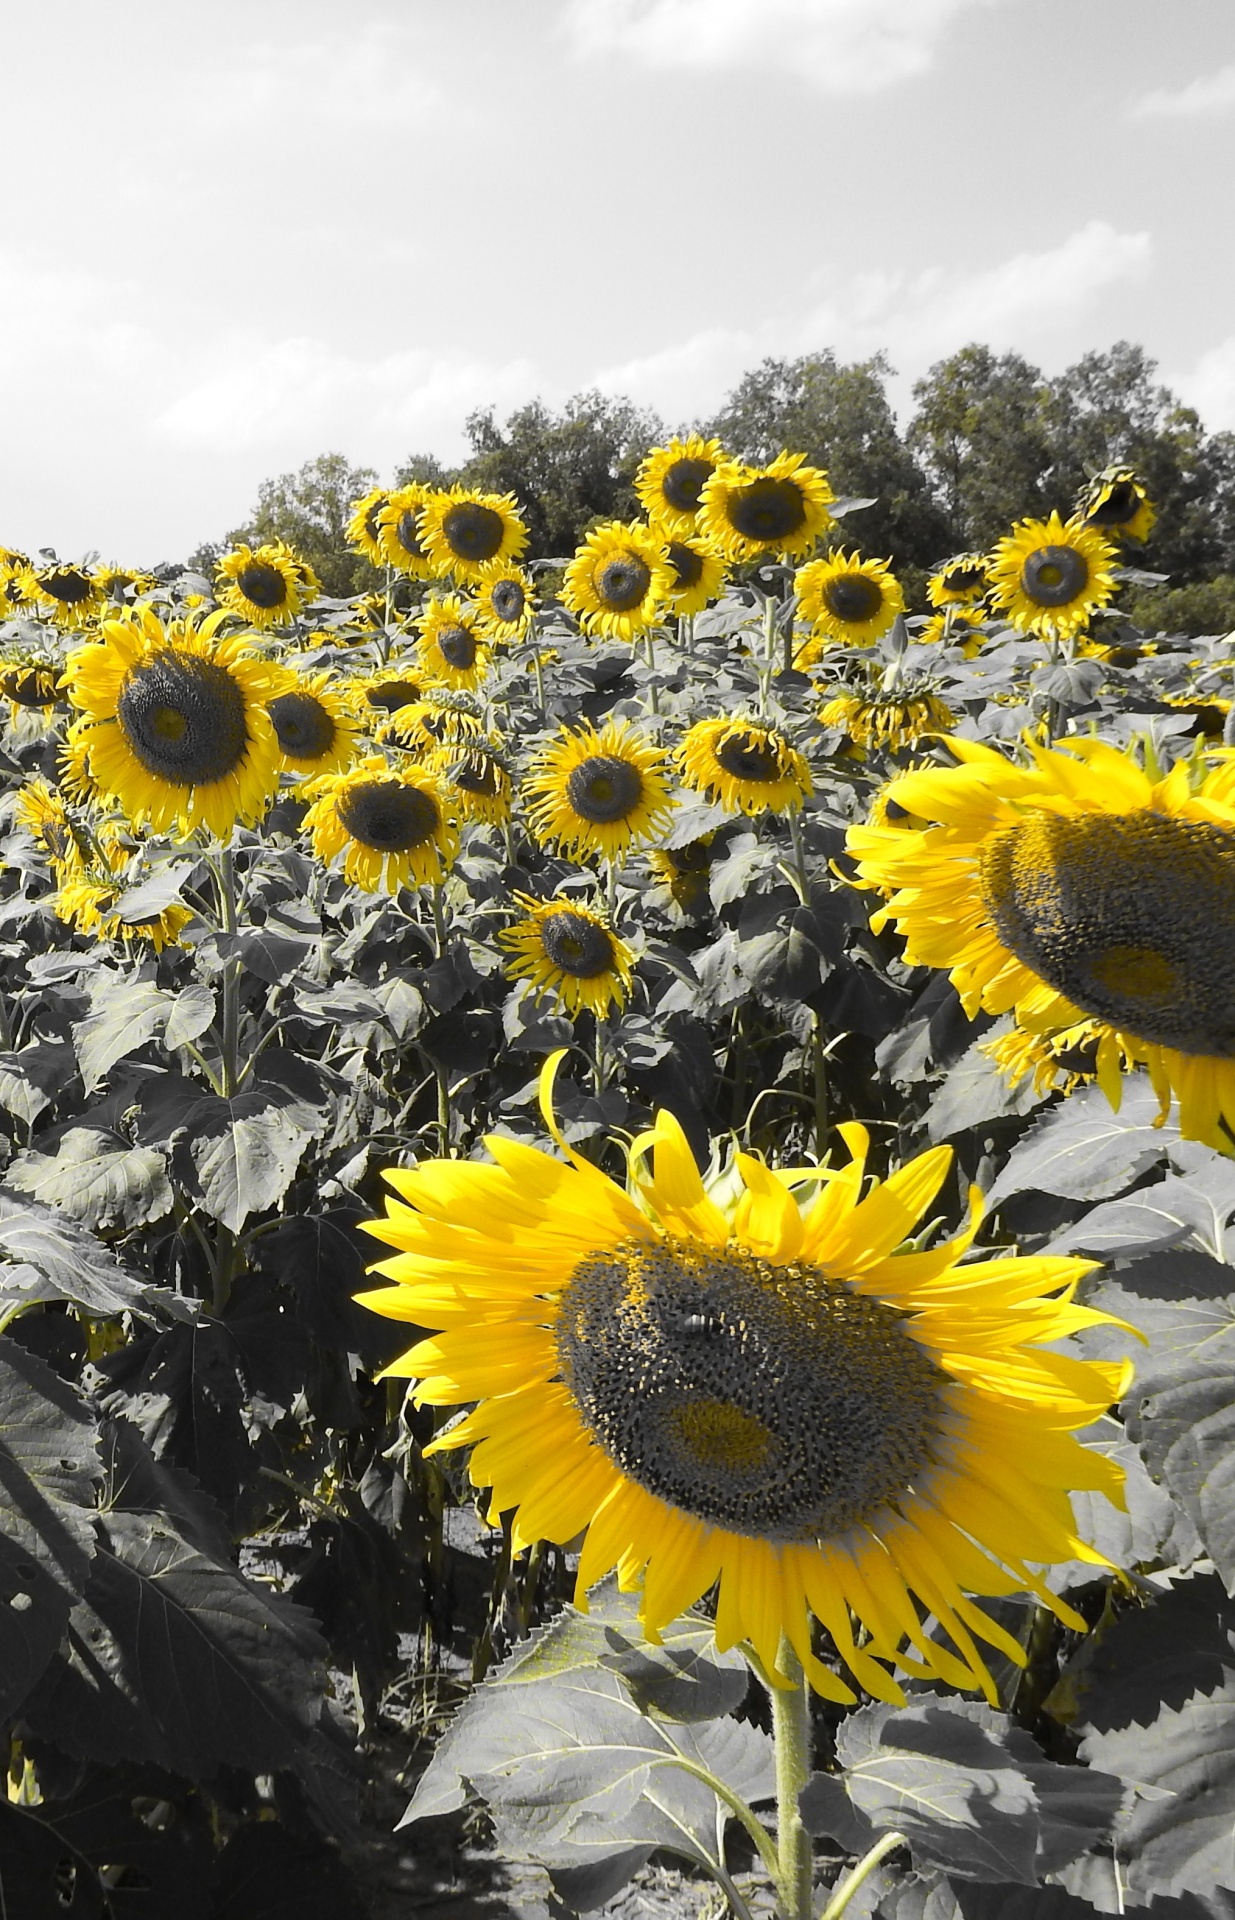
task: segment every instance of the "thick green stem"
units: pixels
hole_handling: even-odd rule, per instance
[[[790,1677],[791,1685],[770,1688],[775,1752],[777,1807],[778,1894],[784,1920],[811,1920],[812,1892],[812,1853],[810,1837],[802,1822],[798,1799],[809,1778],[811,1763],[811,1731],[809,1694],[800,1661],[786,1641],[782,1640],[779,1659],[782,1670]]]
[[[237,956],[229,955],[224,963],[222,984],[223,998],[221,1083],[224,1096],[229,1098],[236,1092],[239,1078],[239,998],[240,962]],[[220,912],[223,933],[235,937],[238,927],[235,866],[231,847],[222,849],[218,871]]]
[[[840,1920],[851,1900],[867,1879],[890,1853],[907,1844],[905,1836],[899,1832],[894,1831],[884,1835],[837,1885],[819,1920]]]

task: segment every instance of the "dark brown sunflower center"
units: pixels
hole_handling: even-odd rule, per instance
[[[1139,496],[1134,483],[1125,481],[1116,483],[1104,491],[1098,503],[1086,517],[1087,524],[1102,527],[1112,526],[1117,527],[1134,518],[1139,506]]]
[[[581,979],[595,978],[611,970],[614,963],[613,941],[607,929],[588,916],[566,909],[545,916],[540,925],[541,942],[547,959],[562,972]]]
[[[505,531],[505,521],[499,512],[479,502],[465,502],[448,509],[442,519],[442,532],[447,544],[455,555],[469,562],[480,563],[494,558],[501,548]]]
[[[859,624],[872,619],[880,610],[883,600],[883,591],[878,581],[866,574],[851,573],[840,575],[828,581],[822,591],[822,600],[828,611],[834,618],[850,623]]]
[[[377,711],[394,712],[419,700],[421,696],[420,686],[409,680],[394,679],[373,684],[367,691],[366,699],[369,706]]]
[[[469,671],[475,664],[477,653],[477,641],[475,635],[467,628],[461,625],[452,625],[439,628],[435,636],[438,649],[448,665],[459,671]]]
[[[677,872],[683,874],[695,874],[706,873],[712,864],[713,854],[710,838],[692,841],[681,846],[666,850],[668,860]]]
[[[1126,814],[1035,815],[993,837],[980,862],[980,886],[1000,939],[1024,964],[1083,1010],[1145,1041],[1196,1055],[1235,1058],[1235,831],[1146,809]]]
[[[354,786],[343,794],[337,804],[337,815],[346,832],[355,840],[381,853],[408,852],[434,839],[441,824],[440,812],[432,796],[415,787],[399,782],[378,779]]]
[[[644,794],[644,777],[638,766],[617,756],[593,754],[570,770],[566,782],[567,799],[575,814],[593,824],[602,825],[624,820],[637,808]]]
[[[783,770],[782,756],[774,737],[754,732],[738,731],[718,739],[714,747],[714,757],[723,770],[737,779],[755,782],[771,782],[780,778]]]
[[[116,717],[128,747],[145,771],[158,779],[177,786],[206,785],[225,778],[241,768],[250,744],[244,691],[224,665],[169,648],[125,675],[117,702]]]
[[[808,1265],[777,1266],[733,1246],[721,1250],[672,1239],[648,1245],[631,1240],[578,1265],[561,1299],[555,1337],[562,1378],[593,1436],[627,1476],[660,1498],[701,1520],[753,1537],[800,1542],[842,1534],[908,1493],[930,1463],[944,1408],[945,1377],[906,1330],[902,1315]]]
[[[636,607],[643,601],[651,582],[651,570],[641,557],[631,552],[607,561],[597,572],[594,581],[597,596],[606,610],[614,612],[626,612]]]
[[[669,559],[675,573],[675,588],[680,592],[696,586],[702,575],[704,562],[702,555],[683,542],[670,541],[667,548]]]
[[[986,579],[985,570],[982,566],[975,564],[963,564],[943,570],[942,583],[946,591],[954,593],[974,593],[984,588]]]
[[[379,537],[380,532],[379,519],[388,504],[386,496],[379,496],[367,510],[364,519],[364,525],[366,533],[370,540],[376,541]]]
[[[725,510],[731,527],[744,538],[757,543],[774,543],[791,538],[801,530],[806,520],[806,505],[801,488],[791,479],[764,477],[737,488],[730,495]]]
[[[1089,566],[1083,554],[1069,546],[1051,545],[1036,550],[1026,557],[1022,566],[1020,584],[1025,596],[1038,605],[1049,608],[1067,606],[1082,592],[1089,579]]]
[[[78,569],[63,569],[44,578],[41,583],[44,591],[62,603],[69,605],[78,604],[91,596],[92,582],[88,575]]]
[[[512,578],[504,578],[493,585],[490,594],[490,602],[493,612],[500,621],[506,624],[513,624],[522,619],[526,604],[526,594],[521,582]]]
[[[33,708],[45,707],[57,703],[58,672],[48,669],[31,667],[7,670],[0,680],[0,691],[17,705]]]
[[[694,513],[698,510],[702,489],[714,469],[713,463],[706,459],[695,457],[681,457],[667,467],[661,479],[661,491],[668,504],[679,512]]]
[[[279,696],[269,703],[268,710],[281,750],[294,758],[316,760],[329,753],[335,744],[338,730],[335,720],[323,703],[308,692],[298,691]]]
[[[502,788],[502,770],[499,764],[486,755],[470,753],[450,768],[450,777],[457,788],[464,792],[481,798],[495,799],[500,796]]]
[[[408,508],[400,513],[395,524],[395,536],[398,543],[406,552],[418,558],[424,558],[424,550],[419,541],[419,511]]]
[[[288,597],[288,582],[280,569],[261,563],[254,563],[241,568],[235,577],[240,591],[251,604],[262,610],[271,610],[284,606]]]

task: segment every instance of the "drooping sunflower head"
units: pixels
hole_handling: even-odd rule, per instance
[[[221,559],[217,567],[217,579],[221,583],[218,595],[220,605],[241,616],[252,626],[261,629],[289,623],[300,613],[303,597],[302,564],[285,544],[280,541],[263,544],[254,550],[242,545]]]
[[[1134,468],[1114,463],[1097,474],[1077,496],[1075,517],[1082,525],[1097,530],[1111,540],[1131,540],[1141,544],[1147,539],[1157,518],[1157,512]]]
[[[767,722],[737,714],[697,722],[678,743],[677,760],[684,784],[733,812],[755,815],[764,811],[796,812],[813,791],[814,782],[807,762],[779,728]]]
[[[434,577],[440,570],[423,543],[421,533],[423,510],[435,490],[421,484],[410,484],[386,494],[376,513],[377,540],[385,562],[412,578],[423,579]]]
[[[651,850],[647,856],[650,869],[667,886],[673,902],[680,912],[687,915],[695,915],[705,910],[709,903],[709,881],[713,860],[715,833],[707,833],[692,841],[673,847],[665,846]]]
[[[194,917],[192,909],[178,901],[170,903],[151,918],[133,920],[122,917],[120,905],[125,889],[113,880],[98,880],[79,875],[64,879],[51,904],[57,917],[84,935],[102,939],[120,939],[129,945],[145,940],[158,954],[170,945],[179,945],[181,933]]]
[[[499,826],[511,816],[513,786],[509,766],[500,746],[493,736],[485,734],[478,738],[464,738],[436,749],[427,760],[442,784],[452,810],[462,821]]]
[[[732,563],[752,562],[777,554],[793,557],[809,552],[819,535],[834,523],[827,507],[834,498],[826,473],[807,464],[804,455],[782,452],[764,469],[722,459],[702,488],[697,528],[701,536]]]
[[[797,665],[805,667],[817,659],[830,641],[851,646],[870,646],[890,629],[905,605],[902,589],[885,562],[839,551],[800,568],[794,579],[800,614],[811,624],[812,634],[797,655]]]
[[[431,1443],[436,1450],[469,1447],[472,1482],[492,1488],[491,1509],[511,1514],[513,1546],[584,1535],[577,1598],[616,1565],[622,1588],[641,1588],[641,1619],[651,1635],[715,1587],[717,1644],[751,1643],[769,1671],[779,1671],[783,1635],[821,1693],[851,1702],[854,1690],[814,1653],[812,1622],[822,1621],[853,1680],[883,1700],[904,1698],[890,1668],[995,1694],[977,1639],[1024,1664],[1023,1649],[969,1598],[1026,1589],[1073,1628],[1084,1624],[1037,1569],[1073,1558],[1104,1564],[1077,1536],[1068,1489],[1092,1487],[1120,1500],[1121,1470],[1073,1439],[1127,1385],[1127,1367],[1060,1356],[1051,1343],[1108,1317],[1072,1303],[1088,1261],[1001,1253],[967,1260],[978,1221],[928,1251],[905,1246],[949,1175],[951,1149],[935,1148],[867,1189],[865,1129],[843,1126],[851,1163],[779,1170],[741,1153],[716,1184],[704,1183],[679,1123],[666,1111],[630,1146],[628,1187],[617,1185],[560,1140],[550,1105],[555,1056],[542,1079],[542,1106],[565,1162],[499,1135],[485,1142],[496,1164],[427,1162],[386,1175],[398,1196],[368,1229],[394,1253],[378,1264],[389,1283],[362,1298],[378,1313],[440,1331],[420,1340],[387,1372],[414,1380],[420,1403],[474,1408]]]
[[[444,686],[457,689],[471,689],[480,685],[488,671],[491,655],[481,614],[475,601],[454,593],[430,599],[418,619],[419,635],[416,655],[423,676]]]
[[[688,617],[701,611],[722,592],[728,569],[723,557],[697,538],[674,536],[667,540],[666,553],[674,575],[674,585],[669,597],[669,608],[680,617]]]
[[[826,702],[817,715],[822,726],[841,728],[856,745],[864,750],[896,751],[929,735],[947,734],[955,724],[956,716],[938,696],[924,689],[914,692],[904,686],[887,694],[876,688],[841,691]]]
[[[371,675],[349,683],[349,693],[363,719],[372,727],[424,698],[424,677],[419,661],[408,657],[388,661],[385,667]]]
[[[931,605],[937,608],[951,606],[974,607],[984,598],[987,588],[988,555],[974,552],[964,552],[943,563],[928,579],[927,594]]]
[[[164,625],[152,608],[142,606],[101,623],[98,641],[75,649],[65,664],[65,684],[81,715],[68,735],[70,750],[80,757],[81,769],[102,794],[112,795],[131,821],[162,832],[177,821],[186,833],[200,823],[225,840],[238,822],[251,823],[264,811],[278,783],[280,749],[268,709],[271,701],[296,683],[286,670],[253,656],[243,637],[219,638],[222,610],[197,625],[191,619]]]
[[[348,541],[354,550],[376,567],[381,568],[390,563],[382,538],[381,516],[391,497],[390,489],[376,487],[354,502],[346,531]]]
[[[1110,601],[1116,584],[1111,570],[1116,558],[1114,546],[1102,534],[1074,519],[1064,523],[1056,512],[1046,520],[1024,519],[997,545],[991,557],[988,576],[993,601],[1017,630],[1055,639],[1067,639],[1082,630],[1095,610]]]
[[[664,537],[657,529],[610,520],[592,529],[565,570],[561,599],[586,631],[626,641],[653,624],[673,591],[675,575],[666,553]]]
[[[451,575],[467,584],[476,580],[485,566],[495,561],[517,561],[527,546],[528,532],[513,495],[484,493],[459,485],[430,495],[420,512],[420,540],[439,573]]]
[[[325,863],[342,856],[345,878],[372,893],[383,887],[392,895],[405,885],[422,885],[443,880],[457,853],[458,836],[441,784],[432,768],[410,764],[394,769],[381,755],[370,755],[347,771],[312,781],[303,791],[312,802],[302,827],[311,836],[314,854]]]
[[[536,838],[576,857],[619,859],[634,846],[655,836],[669,819],[674,804],[667,784],[665,753],[626,723],[610,721],[599,732],[589,724],[575,731],[564,731],[535,757],[524,785],[529,822]]]
[[[8,702],[11,718],[16,719],[24,713],[37,712],[44,715],[59,705],[68,704],[61,688],[62,667],[59,662],[46,657],[29,655],[0,662],[0,695]]]
[[[300,678],[296,685],[277,695],[270,703],[269,712],[281,753],[283,770],[314,776],[341,771],[355,758],[359,745],[359,730],[344,694],[326,671]]]
[[[400,706],[392,718],[391,731],[413,752],[429,758],[443,749],[486,740],[488,736],[481,711],[475,699],[469,693],[434,687],[427,690],[422,699]]]
[[[572,1019],[585,1007],[599,1019],[625,1005],[630,996],[634,953],[601,915],[582,904],[564,897],[542,902],[519,892],[514,897],[527,916],[498,935],[500,942],[510,949],[512,957],[505,965],[511,978],[528,978],[537,994],[551,994]]]
[[[644,460],[635,477],[635,490],[648,518],[667,534],[679,538],[691,535],[697,521],[703,488],[720,462],[727,458],[719,440],[693,434],[684,439],[675,436],[663,447],[653,449]]]
[[[86,566],[55,562],[47,565],[26,567],[22,582],[25,600],[32,610],[51,619],[59,626],[68,630],[78,630],[92,625],[106,605],[106,594],[97,574]]]
[[[515,565],[495,560],[482,568],[474,583],[475,604],[486,634],[493,639],[516,640],[526,631],[536,605],[529,578]]]

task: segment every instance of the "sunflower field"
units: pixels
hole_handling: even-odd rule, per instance
[[[643,518],[591,526],[576,553],[530,564],[518,501],[464,486],[376,488],[355,503],[349,536],[385,590],[334,600],[287,545],[237,546],[210,577],[0,552],[3,833],[0,952],[0,1685],[9,1761],[0,1819],[0,1912],[27,1920],[391,1920],[414,1914],[682,1913],[834,1920],[1054,1920],[1146,1910],[1167,1920],[1235,1914],[1235,770],[1231,638],[1144,634],[1124,614],[1155,508],[1135,470],[1115,467],[993,548],[940,560],[921,608],[860,540],[863,508],[791,450],[756,468],[698,434],[650,450],[636,478]]]

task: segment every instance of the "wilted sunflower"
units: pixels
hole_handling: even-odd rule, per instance
[[[428,763],[442,783],[452,809],[461,820],[498,826],[510,817],[513,790],[510,774],[497,742],[489,735],[478,738],[463,738],[456,743],[438,748],[429,758]]]
[[[264,544],[255,550],[243,545],[221,558],[216,570],[218,580],[225,583],[218,592],[219,605],[245,618],[253,627],[261,629],[290,622],[298,615],[302,602],[302,582],[301,564],[289,548],[281,541]]]
[[[679,742],[677,757],[683,783],[731,811],[754,815],[765,811],[796,812],[813,791],[814,783],[806,760],[775,725],[742,715],[713,718],[696,723]]]
[[[482,682],[488,669],[491,656],[480,614],[475,602],[456,593],[429,599],[418,619],[417,659],[423,674],[430,679],[453,689],[473,689]]]
[[[637,843],[655,836],[667,822],[674,805],[665,776],[666,754],[624,722],[609,721],[599,733],[590,723],[576,731],[564,731],[536,755],[524,785],[529,821],[536,839],[580,858],[599,856],[613,861],[623,856]]]
[[[274,697],[268,708],[279,745],[284,770],[311,775],[339,772],[350,764],[358,751],[359,733],[344,694],[328,671],[300,678],[294,686]]]
[[[914,693],[904,688],[886,693],[873,689],[840,691],[818,711],[820,725],[841,728],[859,748],[894,751],[931,734],[948,733],[957,718],[942,700],[925,690]]]
[[[444,748],[484,740],[488,737],[481,712],[470,695],[431,687],[424,698],[399,706],[392,720],[391,729],[412,751],[430,757]]]
[[[346,536],[353,549],[377,568],[383,568],[389,563],[382,537],[381,516],[391,497],[390,490],[378,486],[353,503],[351,516],[346,529]]]
[[[44,566],[30,566],[25,571],[22,583],[26,604],[65,629],[81,629],[93,623],[106,604],[106,595],[96,574],[87,567],[61,563],[52,563]]]
[[[827,507],[834,497],[825,472],[806,464],[805,455],[783,452],[764,469],[732,461],[720,461],[703,487],[696,530],[716,550],[733,563],[756,561],[778,553],[791,557],[807,552],[821,533],[834,523]]]
[[[422,484],[411,484],[390,492],[376,515],[377,537],[385,561],[410,577],[424,579],[434,577],[439,570],[421,541],[421,522],[423,510],[434,490]]]
[[[666,544],[666,554],[674,575],[674,585],[668,597],[669,610],[681,617],[688,617],[702,610],[721,593],[728,569],[723,558],[700,540],[687,537],[671,537]]]
[[[1117,464],[1106,467],[1078,495],[1074,517],[1087,527],[1096,529],[1112,540],[1127,539],[1142,543],[1146,540],[1157,518],[1157,512],[1134,468]]]
[[[67,705],[67,700],[60,688],[62,668],[59,662],[29,656],[0,663],[0,695],[8,701],[11,719],[16,719],[24,712],[40,711],[45,713],[59,705]]]
[[[715,1586],[717,1645],[751,1644],[767,1672],[787,1680],[782,1635],[821,1694],[850,1703],[855,1693],[813,1650],[812,1616],[823,1624],[857,1684],[884,1701],[904,1702],[891,1668],[998,1697],[977,1641],[1023,1666],[1022,1646],[968,1597],[1027,1590],[1074,1630],[1085,1625],[1038,1569],[1063,1561],[1109,1564],[1078,1537],[1068,1491],[1092,1488],[1121,1503],[1122,1469],[1073,1438],[1126,1388],[1131,1368],[1057,1354],[1054,1342],[1110,1317],[1072,1303],[1087,1260],[1001,1253],[966,1261],[978,1220],[930,1251],[905,1244],[950,1174],[952,1149],[938,1146],[863,1192],[867,1133],[852,1122],[841,1127],[851,1164],[779,1170],[739,1153],[721,1181],[705,1185],[678,1120],[665,1111],[630,1147],[628,1188],[617,1185],[560,1139],[549,1104],[557,1055],[541,1077],[544,1116],[569,1164],[501,1135],[485,1141],[496,1165],[443,1160],[385,1174],[398,1196],[367,1230],[397,1252],[377,1265],[391,1283],[360,1297],[382,1315],[442,1331],[420,1340],[386,1372],[414,1379],[420,1404],[475,1407],[431,1442],[432,1451],[469,1447],[472,1483],[491,1488],[491,1511],[511,1515],[513,1549],[583,1535],[576,1599],[614,1567],[624,1590],[641,1588],[641,1622],[652,1636]]]
[[[987,587],[988,556],[978,553],[966,552],[955,556],[946,562],[928,578],[927,593],[931,605],[938,608],[949,606],[972,606],[983,600]]]
[[[634,483],[636,493],[649,520],[657,524],[666,536],[684,537],[691,534],[696,526],[702,490],[716,468],[726,457],[719,440],[690,434],[685,440],[675,436],[663,447],[651,450],[638,469]]]
[[[812,635],[799,650],[795,663],[803,668],[817,659],[829,640],[853,646],[870,646],[890,629],[905,605],[902,589],[885,562],[839,551],[800,568],[795,575],[795,587],[801,616],[812,624]]]
[[[123,918],[117,908],[125,890],[113,880],[101,882],[76,876],[63,882],[51,903],[57,917],[84,935],[126,941],[149,940],[157,953],[180,942],[180,934],[194,917],[193,910],[180,902],[172,902],[149,919],[131,920]]]
[[[487,634],[495,639],[514,640],[523,636],[535,606],[529,579],[517,566],[497,561],[488,564],[477,574],[474,584],[476,607]]]
[[[854,828],[848,838],[863,881],[890,894],[876,922],[893,921],[905,936],[908,963],[947,968],[967,1014],[1013,1011],[1023,1029],[1052,1038],[1087,1018],[1097,1023],[1096,1072],[1108,1100],[1119,1107],[1122,1072],[1129,1062],[1146,1065],[1165,1112],[1175,1094],[1182,1133],[1228,1153],[1233,1147],[1222,1123],[1235,1127],[1235,766],[1223,763],[1194,786],[1195,763],[1178,762],[1166,779],[1151,779],[1132,755],[1093,738],[1069,740],[1062,749],[1032,748],[1032,765],[1017,765],[990,748],[953,737],[947,744],[961,765],[906,773],[890,786],[891,799],[931,824],[919,831]]]
[[[1116,557],[1114,546],[1101,534],[1073,519],[1065,523],[1054,511],[1047,520],[1024,519],[996,546],[989,562],[988,579],[993,601],[1005,614],[1009,622],[1021,632],[1036,633],[1049,640],[1067,639],[1084,627],[1093,611],[1109,602],[1116,585],[1111,569]]]
[[[675,573],[667,558],[664,538],[656,529],[610,520],[590,530],[565,571],[561,598],[586,631],[628,641],[654,623],[674,588]]]
[[[98,641],[75,649],[66,661],[65,678],[70,697],[82,713],[69,733],[69,746],[81,769],[101,792],[113,796],[131,821],[162,832],[178,821],[185,833],[201,823],[225,840],[238,821],[249,824],[263,813],[278,783],[279,747],[267,706],[295,681],[288,671],[252,655],[245,637],[218,638],[217,629],[227,614],[220,609],[198,625],[187,619],[165,627],[153,609],[142,606],[101,622]]]
[[[457,852],[458,836],[437,777],[430,768],[414,765],[393,769],[383,757],[374,754],[347,771],[308,783],[302,793],[313,802],[303,822],[303,830],[312,836],[314,854],[325,863],[342,854],[345,878],[370,893],[383,886],[392,895],[403,885],[421,885],[443,880]]]
[[[447,491],[431,493],[421,510],[420,539],[439,573],[449,573],[462,582],[473,582],[491,561],[517,561],[527,545],[528,532],[513,495],[484,493],[457,484]]]
[[[529,916],[499,933],[498,938],[515,956],[506,966],[510,978],[528,978],[538,994],[553,993],[571,1018],[587,1007],[599,1020],[625,1005],[630,995],[634,954],[600,915],[580,903],[560,898],[543,903],[517,891],[513,897]]]

